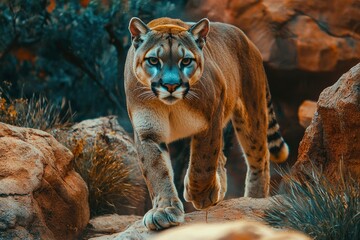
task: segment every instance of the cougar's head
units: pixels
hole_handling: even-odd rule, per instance
[[[208,19],[203,19],[198,22],[189,28],[181,21],[182,25],[165,23],[155,24],[151,21],[148,26],[138,18],[132,18],[129,25],[129,29],[132,36],[132,42],[135,52],[133,66],[133,71],[138,81],[140,81],[152,95],[166,104],[171,105],[182,99],[197,96],[191,91],[192,86],[199,80],[203,72],[204,60],[202,48],[205,46],[206,37],[209,31],[210,24]]]

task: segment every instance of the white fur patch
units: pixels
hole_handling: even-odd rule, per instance
[[[158,135],[163,137],[162,141],[164,141],[168,138],[169,134],[169,125],[168,123],[165,115],[161,114],[161,112],[152,111],[147,109],[141,109],[143,110],[133,111],[132,114],[132,120],[134,128],[139,134],[144,133],[149,133],[154,132],[158,133]]]
[[[178,103],[180,104],[174,105],[173,109],[170,114],[169,120],[170,124],[170,135],[169,142],[176,141],[174,140],[185,138],[189,136],[193,135],[201,131],[207,127],[207,123],[204,116],[198,113],[192,111],[184,104]]]
[[[280,146],[280,144],[284,141],[283,138],[280,138],[274,141],[270,141],[272,142],[268,143],[268,147],[269,149],[276,146]]]
[[[271,128],[268,129],[267,135],[271,135],[275,133],[275,132],[279,130],[279,125],[277,124]]]
[[[180,87],[176,89],[177,90],[172,93],[168,92],[164,87],[160,87],[156,88],[158,92],[158,96],[161,101],[168,105],[172,105],[176,103],[177,101],[181,99],[183,99],[184,93],[184,91],[187,89],[182,86],[180,86]],[[170,96],[171,96],[175,98],[177,99],[173,100],[171,102],[166,99],[166,98]]]

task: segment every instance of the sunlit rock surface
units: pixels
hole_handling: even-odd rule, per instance
[[[83,231],[89,220],[88,191],[83,179],[73,170],[72,163],[73,156],[69,150],[59,143],[49,134],[39,130],[16,127],[0,123],[0,239],[74,239]]]
[[[332,180],[339,180],[339,175],[340,161],[342,161],[345,168],[351,172],[353,178],[360,180],[360,85],[360,64],[357,64],[340,78],[334,85],[325,89],[321,94],[317,103],[317,110],[311,124],[307,129],[304,137],[300,144],[298,160],[294,167],[295,172],[301,172],[304,166],[308,166],[311,160],[316,164],[321,166],[325,174]]]

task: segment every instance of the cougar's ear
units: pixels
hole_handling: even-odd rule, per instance
[[[129,23],[129,31],[130,31],[134,46],[135,46],[136,49],[142,41],[140,37],[143,35],[144,35],[150,31],[151,31],[149,27],[140,19],[136,17],[132,17]]]
[[[209,32],[210,28],[210,21],[206,18],[204,18],[202,19],[191,27],[188,31],[194,36],[195,40],[201,50],[204,46],[206,41],[206,38]]]

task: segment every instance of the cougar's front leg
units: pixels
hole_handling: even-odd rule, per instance
[[[173,171],[171,165],[169,153],[168,153],[166,144],[162,142],[162,138],[156,130],[157,128],[148,126],[145,128],[135,129],[135,142],[140,160],[140,164],[144,178],[146,182],[152,201],[153,208],[146,213],[143,219],[143,222],[146,227],[151,230],[158,230],[181,224],[180,223],[184,221],[184,214],[183,205],[180,200],[173,182]]]
[[[224,198],[227,186],[226,181],[226,171],[224,167],[226,159],[222,151],[222,129],[219,123],[219,126],[212,125],[211,128],[192,137],[191,148],[191,153],[190,162],[185,179],[184,197],[187,202],[192,202],[196,209],[205,209],[217,203]]]

